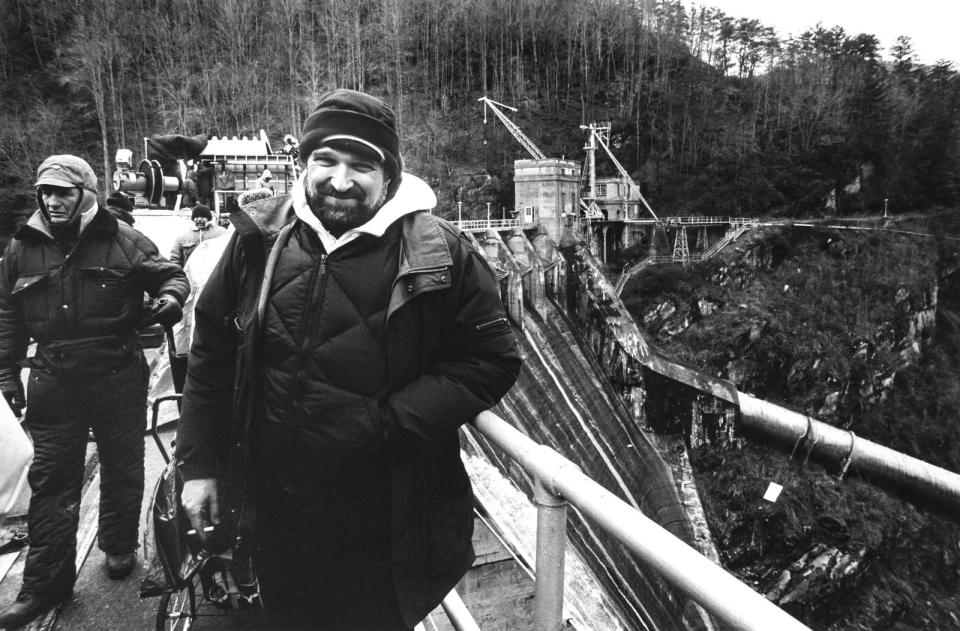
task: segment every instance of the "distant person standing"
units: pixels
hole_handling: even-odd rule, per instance
[[[187,173],[186,178],[184,178],[182,185],[182,196],[180,206],[182,208],[193,208],[199,201],[199,191],[197,181],[197,173],[191,169]]]
[[[212,213],[208,207],[202,204],[197,204],[193,209],[191,216],[194,226],[177,237],[170,256],[171,261],[183,267],[194,250],[201,242],[215,238],[225,234],[226,230],[214,222]]]
[[[221,159],[218,163],[218,169],[215,176],[215,186],[216,190],[235,190],[236,184],[236,180],[234,172],[226,166],[226,161]]]
[[[136,330],[140,326],[153,323],[170,326],[180,320],[189,287],[183,270],[162,257],[149,238],[117,219],[96,201],[97,176],[87,162],[71,154],[47,157],[37,171],[36,189],[38,209],[12,239],[0,264],[0,391],[17,415],[27,404],[24,422],[34,441],[35,457],[28,474],[31,496],[28,512],[29,548],[18,598],[0,612],[0,629],[19,628],[70,596],[74,587],[79,511],[89,428],[93,428],[100,462],[101,484],[98,545],[106,554],[105,570],[112,579],[126,578],[135,567],[139,518],[144,482],[144,429],[146,422],[147,366]],[[21,366],[31,368],[26,398],[21,380]],[[143,292],[157,299],[150,311],[144,311]],[[31,338],[37,341],[35,356],[25,357]]]
[[[236,187],[236,177],[234,172],[226,166],[226,160],[218,160],[217,167],[214,178],[214,190],[213,195],[217,195],[217,191],[234,191]],[[225,194],[221,201],[221,205],[226,206],[227,210],[225,214],[229,214],[231,210],[229,201],[231,196]]]
[[[132,226],[135,222],[132,212],[134,208],[134,204],[132,198],[117,190],[106,199],[105,204],[106,209],[117,219],[127,224]]]
[[[264,188],[269,189],[272,193],[276,193],[272,181],[272,174],[269,168],[265,168],[262,174],[256,181],[254,185],[254,190]]]
[[[213,196],[215,173],[214,168],[210,162],[206,160],[202,160],[195,166],[195,179],[198,197],[197,203],[201,203],[208,206],[213,205]]]

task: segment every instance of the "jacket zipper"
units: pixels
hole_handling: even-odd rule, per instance
[[[301,319],[301,331],[298,343],[298,358],[293,382],[298,382],[302,374],[303,370],[310,347],[319,329],[319,317],[314,317],[312,324],[310,321],[311,317],[319,314],[319,307],[323,300],[326,285],[325,278],[327,253],[321,253],[317,264],[312,269],[309,281],[310,285],[310,291],[307,297],[306,307]],[[291,412],[298,410],[302,405],[304,394],[298,393],[291,403]],[[313,307],[316,303],[318,314],[313,314]]]
[[[500,317],[488,322],[475,325],[474,326],[476,332],[481,332],[487,329],[495,326],[501,323],[507,324],[508,322],[506,317]]]

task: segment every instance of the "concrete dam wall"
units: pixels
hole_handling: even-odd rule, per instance
[[[638,359],[651,356],[651,349],[623,307],[610,306],[620,301],[585,250],[575,247],[563,254],[545,235],[515,232],[502,235],[492,231],[474,236],[500,278],[501,294],[515,325],[524,361],[521,379],[494,411],[539,443],[549,445],[582,468],[586,474],[693,547],[715,558],[692,481],[676,463],[678,448],[685,454],[684,444],[646,431],[645,367]],[[714,627],[699,607],[688,601],[614,539],[572,511],[567,536],[618,608],[626,629],[698,629]],[[529,479],[491,446],[485,443],[482,450],[514,484],[530,495]]]

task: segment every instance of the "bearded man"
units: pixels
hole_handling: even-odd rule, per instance
[[[500,301],[496,280],[484,258],[454,226],[429,213],[437,198],[423,180],[403,171],[394,110],[372,95],[340,89],[325,95],[304,123],[299,148],[306,168],[290,195],[253,202],[231,216],[236,232],[198,300],[176,453],[184,480],[182,501],[198,533],[213,523],[237,533],[234,554],[252,556],[267,616],[274,629],[407,630],[427,616],[472,564],[472,489],[459,455],[458,427],[497,402],[516,380],[521,366],[515,338]]]

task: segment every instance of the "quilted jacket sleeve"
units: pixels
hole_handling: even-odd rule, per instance
[[[12,242],[0,263],[0,369],[14,369],[19,370],[17,363],[25,356],[29,339],[29,335],[23,321],[21,313],[13,296],[13,289],[16,283],[17,274],[18,247],[16,242]]]
[[[161,256],[155,244],[147,238],[130,228],[128,234],[133,235],[135,246],[138,254],[136,262],[139,274],[146,290],[151,296],[155,297],[161,294],[167,294],[176,298],[180,305],[184,304],[190,292],[190,286],[185,274],[181,267]],[[127,227],[120,230],[128,231]]]
[[[514,333],[503,308],[496,279],[485,259],[461,237],[454,244],[454,285],[447,297],[446,313],[451,322],[437,329],[444,332],[440,344],[443,351],[424,371],[420,376],[390,395],[386,411],[392,418],[386,419],[389,435],[391,424],[410,432],[429,443],[447,439],[455,429],[496,404],[513,385],[519,376],[521,361]]]

